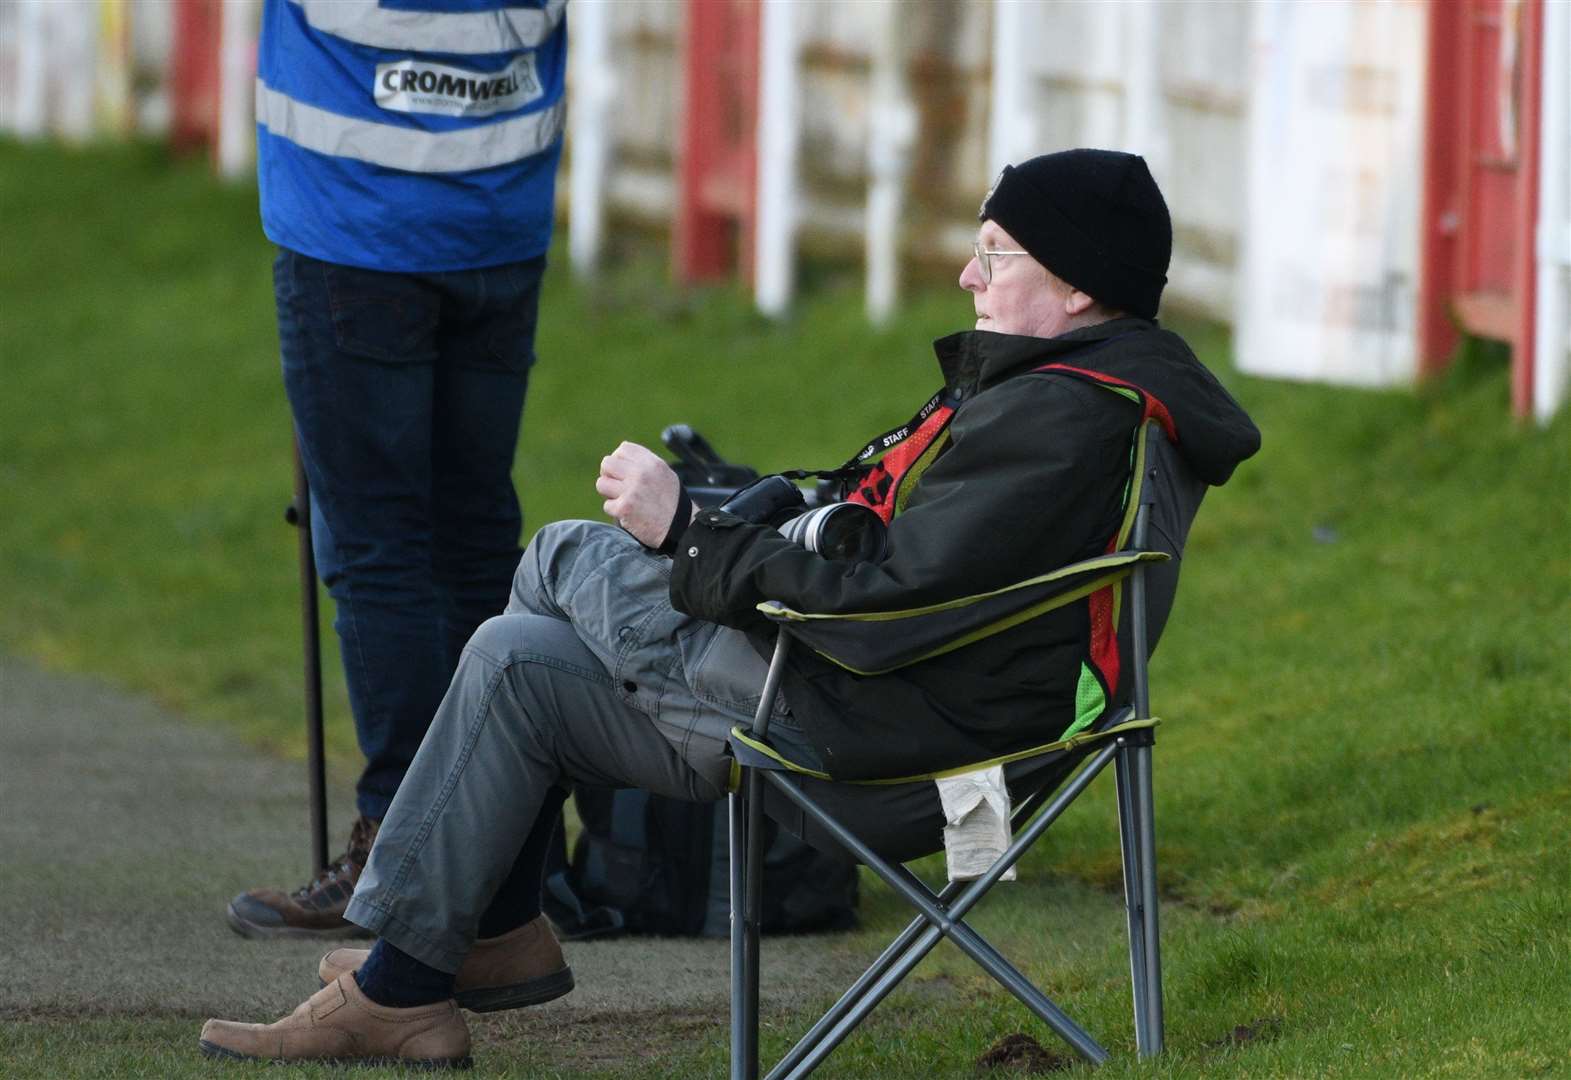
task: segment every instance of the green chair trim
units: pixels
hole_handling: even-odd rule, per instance
[[[1145,478],[1146,447],[1152,421],[1147,420],[1137,428],[1131,456],[1132,462],[1130,481],[1126,492],[1124,517],[1116,538],[1116,546],[1121,550],[1127,545],[1142,500]],[[1118,626],[1122,615],[1123,591],[1121,585],[1113,590],[1111,619],[1114,627]]]
[[[1096,570],[1129,566],[1132,570],[1134,563],[1167,561],[1171,556],[1159,551],[1119,551],[1068,565],[1059,569],[991,591],[915,608],[873,612],[827,613],[798,612],[777,601],[763,601],[756,605],[756,610],[775,621],[800,622],[819,620],[867,621],[873,622],[899,620],[956,609],[1011,592]]]
[[[861,676],[874,676],[886,674],[956,650],[1006,630],[1075,601],[1121,580],[1131,572],[1132,563],[1067,592],[1059,594],[953,639],[934,649],[890,667],[870,670],[858,669],[815,647],[814,651],[826,660],[845,670]]]
[[[1118,530],[1116,543],[1118,548],[1123,548],[1127,543],[1132,530],[1143,492],[1145,472],[1146,445],[1151,421],[1147,420],[1136,429],[1134,444],[1130,487],[1126,495],[1124,517]]]
[[[787,771],[825,781],[874,786],[900,784],[951,777],[1063,750],[1070,750],[1130,731],[1153,728],[1163,722],[1155,717],[1127,721],[1100,731],[1083,732],[1045,744],[989,759],[938,771],[893,778],[837,781],[827,773],[805,767],[786,758],[772,747],[751,737],[739,725],[732,728],[731,737],[759,753],[777,762]],[[738,790],[743,766],[733,758],[730,781],[732,791]]]

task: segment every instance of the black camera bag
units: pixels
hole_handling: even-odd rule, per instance
[[[572,796],[583,826],[569,858],[560,824],[547,861],[542,907],[565,940],[622,934],[724,937],[729,928],[727,816],[724,803],[693,803],[634,789],[605,789],[579,785]],[[857,866],[847,855],[822,853],[766,819],[771,838],[765,850],[762,925],[763,933],[824,932],[856,928]]]

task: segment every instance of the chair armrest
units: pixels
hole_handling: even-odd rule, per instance
[[[757,610],[830,661],[854,673],[864,675],[883,674],[962,647],[1033,619],[1127,577],[1141,564],[1166,561],[1170,556],[1160,551],[1124,550],[1085,560],[995,590],[940,603],[894,611],[819,613],[797,611],[776,600],[757,604]]]

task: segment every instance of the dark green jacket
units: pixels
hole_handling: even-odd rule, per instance
[[[920,477],[904,508],[890,524],[887,555],[878,563],[838,563],[805,551],[766,526],[749,524],[717,510],[701,511],[677,546],[672,581],[673,604],[685,613],[746,630],[767,656],[775,631],[755,610],[759,602],[772,599],[798,611],[839,613],[901,610],[982,593],[1107,551],[1121,521],[1140,406],[1086,378],[1032,370],[1050,362],[1082,368],[1135,384],[1163,402],[1175,422],[1180,452],[1205,482],[1218,485],[1259,446],[1259,431],[1179,337],[1145,320],[1123,318],[1047,340],[969,330],[934,343],[947,388],[958,400],[947,448]],[[958,650],[882,675],[858,676],[803,647],[794,650],[783,687],[792,715],[772,729],[771,740],[794,759],[842,779],[909,775],[987,758],[1056,739],[1075,721],[1090,636],[1089,607],[1083,599]],[[1126,697],[1122,687],[1102,687],[1108,702]]]

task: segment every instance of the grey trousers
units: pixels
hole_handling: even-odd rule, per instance
[[[669,603],[669,560],[652,555],[619,528],[588,522],[561,522],[542,529],[521,558],[506,611],[481,625],[464,651],[456,675],[384,819],[346,917],[432,967],[455,973],[472,945],[481,915],[515,861],[551,787],[576,782],[613,787],[636,787],[687,800],[712,801],[724,797],[731,767],[724,743],[731,726],[753,719],[767,666],[740,632],[681,615]],[[862,788],[812,784],[827,808],[877,825],[868,841],[899,858],[934,850],[939,844],[944,819],[932,783]],[[804,834],[800,813],[782,799],[765,809],[794,832]]]

